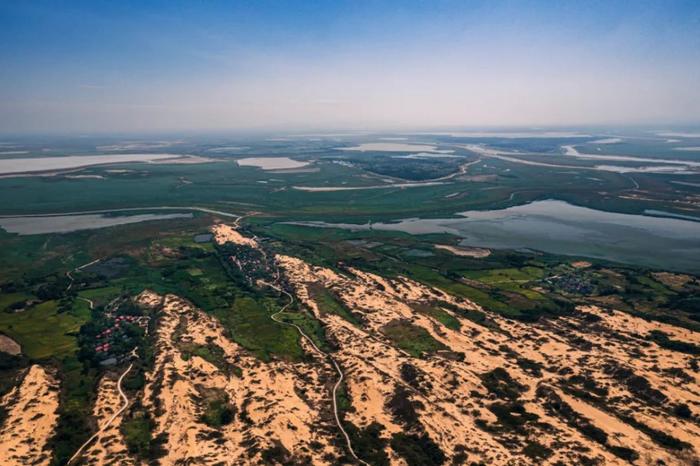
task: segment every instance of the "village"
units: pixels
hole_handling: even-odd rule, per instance
[[[145,314],[129,300],[125,298],[116,298],[106,305],[97,325],[80,334],[90,340],[90,347],[93,353],[90,358],[101,366],[113,366],[128,360],[134,349],[142,338],[148,335],[148,329],[151,317]]]

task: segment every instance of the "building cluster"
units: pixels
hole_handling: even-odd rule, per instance
[[[99,363],[102,365],[111,365],[116,364],[124,355],[112,355],[116,347],[117,352],[120,353],[119,348],[124,346],[119,343],[128,343],[128,338],[123,331],[123,325],[130,324],[136,325],[142,328],[147,332],[148,330],[149,316],[123,315],[115,316],[113,325],[99,333],[96,337],[97,342],[94,349],[97,354],[104,359]]]

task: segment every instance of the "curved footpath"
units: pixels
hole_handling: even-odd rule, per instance
[[[280,320],[277,316],[282,313],[295,301],[291,294],[277,286],[269,282],[261,281],[261,283],[274,289],[279,292],[284,294],[289,298],[289,302],[278,311],[270,316],[272,320],[278,323],[289,326],[294,327],[300,334],[313,348],[317,353],[330,360],[339,376],[333,388],[332,394],[333,404],[333,409],[336,423],[340,431],[345,438],[348,450],[352,457],[360,463],[366,466],[370,466],[368,463],[358,457],[354,450],[349,436],[343,426],[339,416],[337,404],[337,391],[344,379],[344,374],[340,367],[331,355],[319,349],[313,341],[298,325]]]
[[[98,430],[95,434],[88,439],[75,453],[66,464],[68,466],[78,459],[83,452],[91,442],[95,440],[107,428],[108,428],[115,419],[124,412],[129,405],[129,401],[126,395],[123,391],[121,385],[124,378],[131,370],[133,367],[133,363],[130,363],[126,370],[122,373],[117,382],[117,389],[123,401],[122,407],[114,413],[112,417],[102,426]],[[135,355],[135,350],[131,353]]]
[[[80,447],[69,460],[66,464],[69,465],[79,458],[87,446],[99,436],[118,416],[122,414],[129,404],[129,401],[121,386],[124,377],[130,372],[133,367],[133,363],[130,363],[124,372],[120,376],[117,382],[117,389],[123,401],[122,407],[114,413],[114,414],[103,426],[99,428],[97,432],[86,441]],[[71,273],[81,270],[100,261],[102,259],[97,259],[95,260],[75,268],[74,270],[66,272],[66,276],[70,279],[70,282],[66,290],[66,291],[70,290],[74,282],[74,278]],[[94,302],[87,298],[77,297],[80,299],[88,303],[91,310],[94,308]],[[131,357],[136,357],[136,347],[131,353]]]
[[[77,267],[71,271],[66,271],[66,276],[69,278],[70,282],[65,291],[69,291],[72,287],[74,283],[74,278],[71,273],[72,272],[76,272],[81,270],[84,268],[94,264],[100,261],[102,259],[97,259],[95,260]],[[92,305],[91,308],[92,310]]]

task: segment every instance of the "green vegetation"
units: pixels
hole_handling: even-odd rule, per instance
[[[228,396],[224,390],[210,390],[205,393],[204,397],[205,408],[202,417],[203,422],[209,426],[215,428],[220,428],[231,423],[235,419],[236,410],[235,406],[230,403]]]
[[[78,292],[78,296],[83,298],[92,300],[98,306],[103,306],[116,297],[120,295],[122,290],[116,286],[105,286],[107,287],[85,289]]]
[[[515,380],[514,380],[506,370],[500,367],[498,367],[482,375],[482,383],[490,393],[494,394],[498,398],[513,401],[517,400],[524,391],[527,388]]]
[[[404,459],[409,466],[421,466],[442,465],[447,460],[444,454],[428,435],[424,433],[419,435],[402,433],[397,433],[392,436],[390,444],[392,449],[400,456]]]
[[[694,355],[700,355],[700,346],[695,344],[678,340],[672,339],[664,332],[657,330],[652,330],[649,334],[650,339],[658,344],[662,347],[671,350]]]
[[[5,333],[20,344],[24,353],[32,359],[43,359],[51,357],[61,358],[72,355],[77,349],[77,344],[75,336],[80,328],[88,319],[84,312],[85,306],[77,302],[71,311],[59,313],[58,308],[58,302],[52,300],[43,302],[19,313],[8,313],[0,312],[0,332]]]
[[[526,287],[526,285],[542,278],[545,272],[541,267],[526,266],[519,268],[493,269],[482,271],[474,271],[465,273],[464,276],[470,279],[476,280],[487,285],[496,286],[497,288],[523,294],[530,299],[544,299],[543,295]]]
[[[183,359],[188,360],[193,356],[197,356],[212,364],[224,373],[229,372],[228,367],[229,365],[225,358],[225,353],[217,344],[209,343],[206,345],[199,345],[192,343],[180,343],[179,348]]]
[[[388,442],[382,436],[385,427],[375,421],[364,428],[358,428],[351,423],[346,421],[344,427],[351,439],[355,452],[361,459],[374,466],[387,466],[391,463],[385,449]]]
[[[232,339],[265,361],[269,361],[272,355],[299,361],[303,354],[299,342],[299,336],[295,329],[273,321],[270,316],[279,310],[281,306],[276,300],[268,299],[262,302],[243,296],[236,299],[231,309],[227,311],[217,310],[215,314],[229,331]]]
[[[133,453],[141,457],[147,456],[149,450],[151,439],[151,432],[153,428],[152,423],[148,418],[140,416],[126,420],[121,424],[121,429],[125,439],[129,452]]]
[[[325,352],[331,351],[330,345],[326,338],[326,333],[320,322],[309,313],[305,312],[294,312],[287,310],[283,313],[278,315],[278,318],[285,322],[291,323],[296,325],[302,329],[306,335],[310,337],[318,348]]]
[[[435,319],[444,325],[448,328],[454,330],[458,330],[462,327],[458,320],[442,308],[436,305],[417,305],[413,308],[418,312],[423,313]]]
[[[319,284],[315,284],[308,287],[310,296],[318,305],[321,313],[330,313],[338,315],[342,317],[349,322],[359,327],[361,323],[345,305],[328,290]]]
[[[393,320],[380,329],[396,346],[410,354],[411,356],[419,358],[440,350],[445,350],[448,348],[436,340],[423,328],[415,325],[406,320]]]
[[[522,451],[523,454],[533,460],[542,460],[547,458],[551,456],[553,451],[535,440],[529,440],[526,444]]]
[[[61,393],[58,413],[59,417],[56,433],[50,443],[53,453],[52,466],[64,465],[74,453],[93,433],[89,422],[97,386],[98,376],[97,371],[90,369],[85,369],[83,364],[74,355],[63,359],[60,366],[61,376]]]
[[[153,431],[156,426],[147,411],[137,402],[128,411],[120,426],[120,429],[124,437],[129,452],[137,457],[147,461],[152,462],[165,454],[162,445],[167,436],[167,432],[163,437],[153,437]]]
[[[339,386],[336,393],[337,406],[342,419],[344,417],[344,413],[353,408],[352,407],[352,402],[348,394],[347,387],[344,380]]]
[[[0,312],[12,312],[18,310],[23,309],[28,301],[29,301],[33,298],[30,294],[22,293],[11,292],[7,293],[0,294]]]

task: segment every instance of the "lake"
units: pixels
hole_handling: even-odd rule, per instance
[[[114,216],[110,216],[103,214],[73,215],[64,215],[33,217],[8,217],[0,218],[0,227],[9,233],[16,233],[20,235],[25,235],[55,233],[65,233],[83,230],[95,229],[147,221],[164,220],[193,217],[192,213],[174,213],[172,214],[149,214]]]
[[[357,230],[375,229],[407,232],[412,234],[451,233],[462,237],[461,245],[499,249],[531,249],[557,254],[590,257],[638,265],[696,273],[700,273],[700,222],[677,218],[662,218],[644,215],[621,214],[596,210],[569,204],[562,201],[546,200],[499,210],[463,212],[459,214],[462,218],[438,219],[406,219],[393,223],[354,224],[311,222],[292,222],[301,225],[324,227],[333,227]]]

